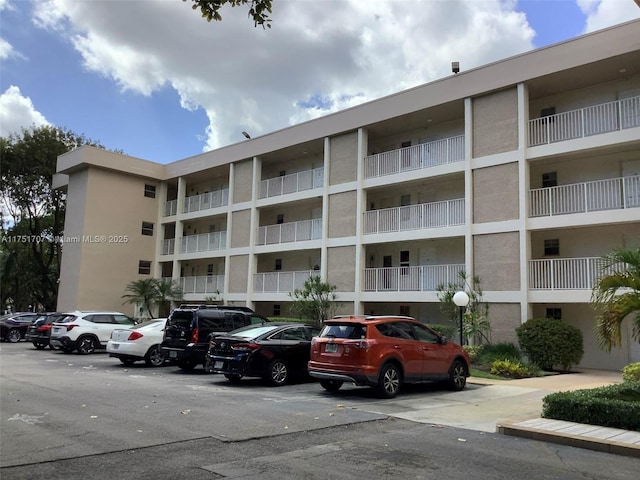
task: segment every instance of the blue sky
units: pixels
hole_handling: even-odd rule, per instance
[[[111,149],[119,149],[130,155],[165,163],[245,139],[240,132],[249,131],[253,137],[449,75],[451,60],[459,61],[463,70],[640,17],[640,7],[632,0],[343,0],[274,0],[273,29],[254,28],[242,8],[222,10],[223,23],[207,23],[182,0],[40,0],[0,0],[0,136],[30,125],[48,123],[82,133]]]

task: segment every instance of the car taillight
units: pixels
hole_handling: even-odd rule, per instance
[[[214,339],[210,339],[209,343],[209,347],[211,348],[215,348],[216,344],[215,340]]]
[[[236,343],[238,344],[231,345],[231,349],[235,352],[247,352],[259,349],[261,345],[254,343]]]
[[[66,325],[66,331],[70,331],[75,327],[80,325],[74,324],[70,324]]]
[[[199,336],[199,332],[198,328],[195,328],[192,332],[191,338],[191,342],[196,343],[198,342]]]
[[[50,325],[42,325],[38,327],[37,326],[37,331],[44,332],[49,330],[53,327]]]
[[[129,335],[128,340],[132,341],[143,337],[143,334],[136,331],[134,331]]]

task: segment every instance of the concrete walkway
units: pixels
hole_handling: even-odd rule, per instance
[[[569,391],[593,388],[623,382],[620,372],[581,369],[573,373],[515,380],[490,380],[471,377],[468,381],[470,385],[483,385],[490,389],[496,388],[506,394],[499,402],[499,408],[503,415],[496,423],[495,428],[498,433],[550,442],[577,447],[631,456],[640,457],[640,432],[630,431],[541,418],[542,398],[551,393],[559,391]],[[479,402],[480,412],[487,411],[490,407]]]

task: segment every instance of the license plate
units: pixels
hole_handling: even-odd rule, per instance
[[[177,352],[175,351],[170,351],[169,354],[169,358],[176,358],[177,356]]]
[[[214,369],[222,369],[224,364],[222,361],[216,361],[214,364]]]
[[[325,352],[330,353],[336,353],[337,351],[337,344],[329,343],[325,345]]]

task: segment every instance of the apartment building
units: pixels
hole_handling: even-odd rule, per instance
[[[289,315],[290,293],[313,274],[337,287],[341,313],[407,314],[429,323],[443,323],[436,291],[438,284],[455,281],[460,270],[480,277],[489,307],[493,341],[516,341],[515,328],[531,317],[552,316],[582,329],[586,351],[581,366],[616,369],[640,358],[640,345],[630,339],[631,326],[626,324],[624,346],[607,354],[596,347],[593,332],[593,313],[589,306],[592,286],[600,274],[599,258],[617,247],[640,247],[640,21],[634,21],[457,74],[343,111],[165,165],[85,146],[59,157],[56,184],[67,189],[67,210],[58,309],[119,309],[134,314],[133,307],[122,303],[126,283],[143,277],[172,278],[181,284],[188,302],[218,297],[229,303],[251,306],[262,315]]]

